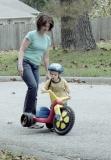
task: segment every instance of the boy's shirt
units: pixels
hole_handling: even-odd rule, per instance
[[[48,80],[46,81],[44,87],[46,90],[50,89],[51,90],[59,97],[64,97],[68,95],[70,91],[69,88],[69,86],[66,80],[62,78],[61,78],[59,82],[54,82],[50,80]]]

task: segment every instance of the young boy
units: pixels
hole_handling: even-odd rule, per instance
[[[67,81],[63,78],[61,78],[61,74],[64,70],[62,66],[63,65],[61,65],[57,63],[51,63],[53,64],[49,65],[48,70],[49,70],[50,78],[51,79],[47,80],[42,90],[52,90],[58,98],[59,97],[65,97],[69,96],[70,91],[69,88]],[[62,120],[61,115],[60,108],[58,104],[54,109],[55,111],[57,121],[58,120]],[[65,100],[64,105],[64,106],[68,104],[67,103]]]
[[[61,97],[69,96],[70,91],[69,88],[67,81],[63,78],[62,79],[61,74],[64,70],[64,69],[61,64],[55,63],[51,63],[53,64],[50,64],[48,68],[49,72],[50,79],[46,81],[44,85],[44,89],[49,90],[49,89],[53,91],[56,95],[56,96]]]

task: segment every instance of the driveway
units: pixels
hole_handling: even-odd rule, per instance
[[[37,155],[40,159],[45,160],[74,160],[74,158],[79,159],[80,158],[86,160],[111,160],[111,86],[96,85],[94,86],[86,85],[70,84],[71,88],[71,96],[72,98],[69,104],[75,112],[76,116],[76,120],[75,125],[72,130],[68,135],[64,136],[59,136],[52,132],[49,132],[45,127],[40,130],[36,130],[32,129],[22,128],[19,121],[21,113],[22,113],[24,97],[26,92],[26,85],[22,82],[0,82],[0,147],[21,153]],[[44,95],[39,92],[38,102],[38,106],[49,106],[50,102],[48,95]]]

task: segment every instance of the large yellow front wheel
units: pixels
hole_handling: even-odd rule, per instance
[[[54,126],[53,124],[55,132],[60,135],[64,135],[68,133],[72,128],[74,124],[75,120],[75,114],[73,110],[69,107],[68,106],[66,107],[61,108],[62,121],[61,119],[61,121],[56,119],[55,117],[54,122]]]

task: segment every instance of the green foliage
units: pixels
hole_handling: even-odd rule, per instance
[[[55,16],[58,17],[64,17],[62,16],[67,17],[65,16],[75,18],[79,15],[83,15],[84,12],[89,11],[89,10],[91,7],[92,3],[91,2],[93,1],[89,0],[77,0],[77,1],[75,0],[70,2],[70,0],[69,1],[65,0],[59,0],[61,1],[55,0],[49,0],[49,3],[46,3],[46,4],[43,9],[43,11],[50,13]]]
[[[96,17],[102,17],[111,15],[111,0],[94,0],[94,3],[91,14],[91,17],[95,18]]]
[[[84,12],[89,10],[91,6],[91,2],[93,1],[89,0],[76,0],[78,1],[74,0],[73,1],[71,0],[20,0],[27,4],[31,6],[32,7],[44,12],[47,12],[59,17],[66,16],[74,17],[78,15],[78,14],[82,14]]]
[[[20,0],[32,7],[39,10],[40,12],[42,9],[46,4],[46,2],[47,4],[49,0]]]
[[[80,15],[82,14],[86,11],[88,11],[89,12],[91,17],[93,18],[98,17],[108,16],[111,15],[111,0],[20,0],[34,8],[38,9],[39,11],[51,13],[53,15],[59,17],[65,16],[69,16],[74,18],[78,16],[76,15]]]

